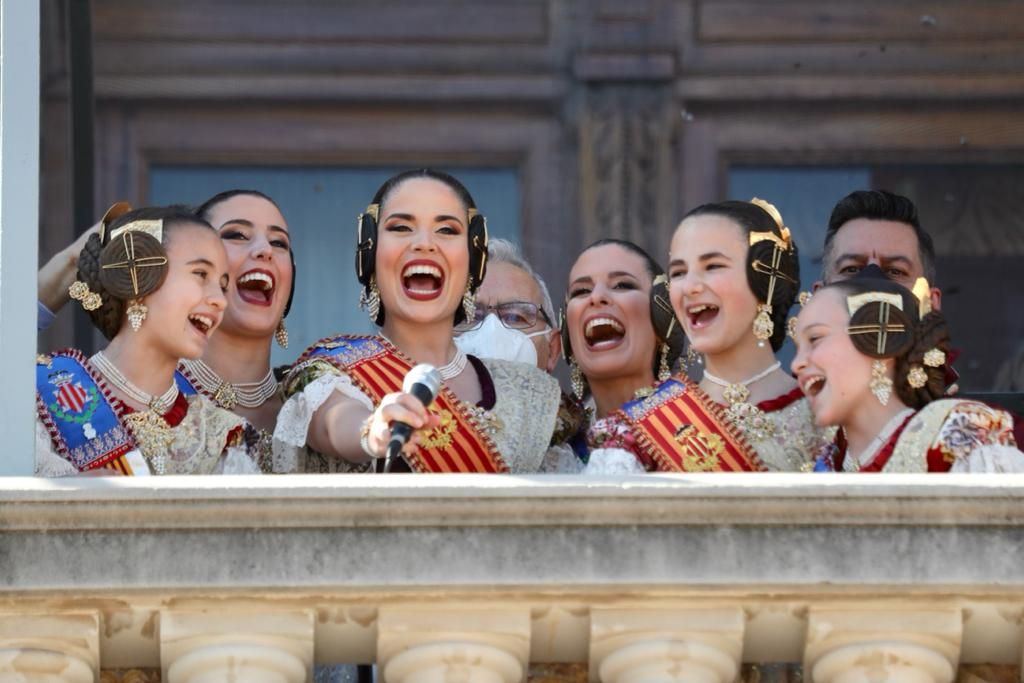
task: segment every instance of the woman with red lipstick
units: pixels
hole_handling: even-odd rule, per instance
[[[809,467],[819,451],[831,441],[829,434],[814,425],[807,403],[794,379],[783,370],[774,353],[780,349],[788,332],[787,316],[799,292],[799,265],[797,249],[776,208],[766,201],[755,199],[750,202],[732,201],[703,205],[687,213],[671,240],[669,272],[671,302],[693,350],[703,356],[703,379],[688,388],[700,417],[716,424],[713,430],[722,442],[742,456],[741,470],[797,471]]]
[[[111,344],[90,358],[73,349],[39,357],[37,364],[36,474],[61,477],[82,472],[117,474],[152,474],[254,473],[258,470],[244,447],[245,420],[216,406],[202,396],[184,397],[173,377],[179,358],[200,358],[224,313],[227,276],[224,248],[210,226],[185,210],[172,207],[131,210],[88,239],[78,261],[78,279],[70,288],[71,297],[81,303]]]
[[[318,341],[301,356],[285,380],[286,399],[275,433],[275,460],[300,459],[307,444],[314,456],[334,460],[338,471],[368,471],[384,453],[393,421],[401,421],[414,427],[413,438],[403,451],[409,467],[416,472],[536,472],[542,467],[554,426],[561,393],[555,379],[529,365],[466,356],[453,344],[453,326],[471,316],[475,290],[484,278],[487,249],[486,224],[465,187],[450,175],[429,168],[396,174],[380,188],[359,220],[357,242],[357,275],[363,287],[363,304],[382,334],[373,337],[335,336]],[[429,410],[401,390],[403,378],[416,363],[436,365],[445,384]]]
[[[1024,472],[1024,455],[1015,446],[1011,416],[978,402],[945,397],[945,356],[949,349],[949,332],[944,318],[937,312],[931,312],[928,298],[919,300],[903,287],[885,278],[878,266],[870,266],[854,279],[837,282],[817,291],[799,315],[796,326],[797,354],[791,366],[809,399],[818,425],[840,427],[835,454],[820,469],[856,472]]]
[[[228,303],[223,322],[200,359],[184,360],[179,368],[178,385],[187,394],[200,392],[220,406],[245,418],[258,430],[259,440],[253,445],[263,472],[274,471],[272,460],[272,436],[283,400],[278,381],[270,362],[272,344],[275,338],[282,347],[287,347],[287,333],[284,322],[290,308],[294,292],[295,270],[288,225],[279,207],[270,197],[256,190],[235,189],[219,193],[199,206],[195,212],[217,230],[226,250],[229,276]]]

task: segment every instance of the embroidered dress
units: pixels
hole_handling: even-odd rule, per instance
[[[140,474],[143,464],[148,471],[169,474],[245,474],[259,471],[245,447],[246,424],[242,418],[215,406],[203,396],[179,394],[171,408],[162,416],[152,416],[159,424],[149,427],[144,417],[115,397],[100,374],[78,350],[67,350],[37,359],[36,475],[65,476],[103,468],[115,470],[125,475]]]
[[[677,375],[662,383],[649,396],[626,403],[621,409],[594,423],[588,431],[589,460],[585,473],[590,474],[635,474],[647,472],[776,471],[801,471],[813,463],[815,455],[832,440],[828,433],[815,427],[806,401],[798,390],[759,404],[750,419],[733,422],[723,406],[714,402],[692,380]]]
[[[252,428],[246,430],[244,436],[245,448],[250,453],[257,464],[261,472],[269,474],[273,472],[272,463],[272,450],[273,436],[270,431]],[[186,396],[201,394],[215,406],[222,407],[215,393],[207,390],[195,379],[184,364],[179,364],[174,377],[179,390]]]
[[[429,409],[440,418],[441,424],[426,434],[410,464],[415,472],[461,472],[522,473],[542,470],[555,424],[560,397],[557,380],[527,364],[468,357],[480,377],[483,399],[477,406],[461,401],[445,386]],[[372,411],[385,395],[401,390],[402,380],[414,364],[382,337],[335,336],[321,340],[305,351],[284,381],[286,401],[279,414],[274,436],[274,471],[279,472],[368,472],[373,464],[353,465],[341,459],[327,458],[305,447],[309,426],[314,414],[335,390]]]
[[[1024,456],[1018,448],[1013,434],[1013,421],[1009,414],[978,402],[958,399],[941,399],[900,420],[893,432],[878,449],[856,456],[847,455],[845,440],[840,433],[834,467],[840,471],[913,473],[936,472],[1024,472]]]

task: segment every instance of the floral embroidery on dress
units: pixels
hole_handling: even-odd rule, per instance
[[[953,410],[943,425],[939,436],[937,446],[946,462],[951,463],[966,457],[979,446],[992,444],[996,445],[1013,446],[1012,425],[1004,418],[1005,414],[990,409],[986,406],[965,401]]]

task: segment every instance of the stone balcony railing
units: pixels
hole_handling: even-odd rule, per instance
[[[612,683],[682,682],[731,683],[744,663],[802,662],[805,681],[817,683],[950,683],[963,664],[1020,665],[1024,640],[1024,477],[1001,475],[755,475],[646,476],[619,480],[561,477],[368,475],[51,480],[0,478],[0,681],[97,681],[101,670],[160,668],[167,683],[295,683],[310,680],[313,663],[377,663],[387,683],[517,683],[532,662],[587,662],[591,679]]]

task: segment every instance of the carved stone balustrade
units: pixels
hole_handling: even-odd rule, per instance
[[[623,478],[389,475],[46,480],[27,478],[0,479],[0,683],[113,680],[114,670],[143,669],[169,683],[310,681],[314,664],[375,663],[386,683],[516,683],[540,663],[586,664],[591,681],[731,683],[751,664],[802,666],[807,683],[950,683],[965,666],[994,665],[1019,671],[1024,640],[1024,476],[1000,475],[725,474]]]

